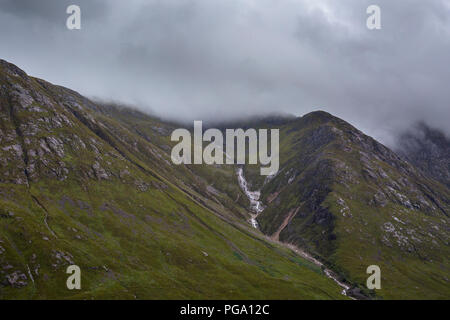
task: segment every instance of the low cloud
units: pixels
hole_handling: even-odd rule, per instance
[[[375,1],[357,0],[340,1],[286,0],[188,0],[76,1],[82,12],[82,30],[70,31],[65,28],[66,8],[73,1],[24,1],[0,0],[0,21],[1,57],[16,64],[30,74],[77,90],[85,95],[126,102],[171,118],[215,120],[277,112],[299,115],[318,109],[325,110],[350,122],[359,128],[388,144],[395,133],[420,120],[449,132],[447,123],[450,115],[450,70],[450,6],[446,0]],[[366,7],[375,3],[381,7],[382,29],[371,31],[366,28]]]

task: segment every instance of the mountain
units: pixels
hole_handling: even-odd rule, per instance
[[[437,180],[450,187],[450,139],[444,133],[437,129],[432,128],[422,122],[400,135],[396,144],[396,152],[422,171],[429,176]]]
[[[413,164],[344,121],[325,112],[317,111],[298,118],[282,115],[209,124],[220,128],[280,128],[280,169],[275,176],[261,176],[257,165],[173,165],[169,155],[174,144],[169,137],[174,129],[190,125],[171,122],[119,105],[92,101],[71,90],[31,77],[14,65],[0,59],[0,298],[32,298],[223,299],[346,299],[341,290],[355,298],[392,299],[449,299],[449,189]],[[72,264],[80,266],[82,273],[82,291],[69,291],[66,287],[66,267]],[[369,264],[381,267],[381,290],[368,290],[365,286]],[[253,205],[248,196],[249,190],[260,192],[261,213],[253,212]],[[248,190],[242,190],[239,178],[246,179]]]
[[[73,91],[30,76],[15,66],[1,59],[0,64],[0,299],[92,299],[224,299],[228,298],[277,299],[343,299],[342,289],[316,266],[280,244],[267,240],[245,221],[247,199],[229,199],[228,195],[242,194],[237,183],[223,192],[215,188],[222,186],[221,179],[235,180],[234,169],[226,168],[215,174],[217,184],[213,186],[189,168],[171,164],[167,151],[170,126],[150,117],[144,117],[132,110],[97,104]],[[66,268],[74,263],[81,268],[81,290],[68,290]]]
[[[350,283],[364,283],[367,278],[366,269],[369,265],[379,265],[382,273],[382,289],[377,291],[377,296],[385,298],[450,298],[449,273],[449,230],[450,190],[424,174],[389,149],[344,121],[321,111],[308,114],[282,127],[280,133],[280,171],[269,179],[260,179],[255,168],[247,167],[245,173],[253,189],[261,190],[261,199],[267,208],[256,218],[262,231],[276,240],[303,248],[323,261]]]

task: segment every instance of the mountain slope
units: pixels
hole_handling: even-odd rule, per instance
[[[277,240],[305,249],[323,261],[345,280],[360,287],[354,291],[363,290],[367,296],[375,293],[365,290],[366,268],[372,264],[381,265],[383,272],[383,290],[376,292],[377,296],[389,298],[445,298],[449,296],[448,288],[448,189],[424,175],[387,148],[359,131],[344,121],[323,112],[315,112],[298,119],[287,119],[272,122],[265,119],[222,124],[218,128],[251,127],[268,127],[281,128],[281,170],[276,177],[267,178],[260,175],[258,166],[245,166],[245,175],[250,182],[252,190],[262,189],[262,199],[267,209],[258,218],[262,232]],[[229,193],[236,185],[233,169],[226,166],[189,166],[190,170],[203,178],[219,192],[224,192],[231,199],[239,198],[239,193]],[[150,126],[148,121],[139,122],[146,118],[139,115],[126,117],[130,130],[146,131]],[[123,120],[123,111],[115,113],[114,118]],[[207,194],[205,190],[199,190],[199,194]],[[238,205],[249,207],[249,202]],[[166,153],[170,153],[170,148],[165,148]],[[225,171],[228,175],[220,176]]]
[[[182,125],[168,122],[125,107],[91,101],[71,90],[28,76],[15,66],[0,59],[0,298],[214,298],[339,299],[341,290],[319,267],[288,249],[283,243],[294,245],[322,261],[345,281],[355,287],[349,291],[360,298],[359,291],[376,298],[449,298],[449,189],[344,121],[324,112],[315,112],[299,118],[282,117],[245,120],[217,126],[221,128],[275,127],[280,129],[280,170],[276,176],[267,178],[260,175],[258,166],[244,166],[244,173],[251,190],[260,190],[265,209],[257,218],[260,230],[254,229],[249,222],[250,202],[239,186],[235,166],[173,166],[170,160],[171,132]],[[65,268],[74,263],[82,267],[82,291],[67,291]],[[365,289],[366,269],[371,264],[380,265],[382,273],[382,289],[375,292]]]
[[[186,168],[173,168],[161,148],[128,129],[125,122],[121,123],[108,115],[109,111],[72,91],[28,76],[15,66],[0,59],[0,298],[66,299],[111,298],[147,299],[170,298],[207,298],[342,299],[341,288],[323,274],[321,270],[282,246],[267,241],[247,226],[240,205],[230,204],[230,210],[220,202],[198,195],[194,187],[170,174],[178,170],[190,171]],[[82,269],[82,291],[66,289],[66,266],[76,264]]]
[[[283,242],[293,244],[314,254],[351,283],[358,283],[363,290],[367,278],[366,269],[369,265],[380,265],[382,273],[382,289],[376,291],[377,295],[386,298],[449,298],[449,230],[450,192],[448,188],[424,175],[389,149],[359,131],[344,121],[324,112],[315,112],[297,119],[280,129],[280,172],[269,180],[259,177],[254,167],[246,166],[246,174],[254,189],[261,189],[263,202],[267,206],[257,219],[263,233]]]

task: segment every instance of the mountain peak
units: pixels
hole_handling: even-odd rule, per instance
[[[321,110],[317,110],[310,112],[302,116],[303,117],[312,117],[317,118],[328,119],[335,118],[335,116],[334,116],[328,112]]]
[[[357,129],[352,126],[348,123],[340,118],[328,112],[322,110],[318,110],[316,111],[310,112],[296,119],[299,123],[303,123],[304,125],[315,124],[325,124],[331,122],[332,122],[337,125],[342,126],[342,125],[351,127],[352,129],[357,130]]]
[[[21,69],[15,65],[5,60],[1,59],[0,60],[0,65],[1,69],[0,70],[4,70],[4,71],[9,73],[12,75],[19,76],[22,78],[28,77],[27,76],[27,74]]]

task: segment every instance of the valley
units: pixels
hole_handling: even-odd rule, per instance
[[[196,299],[270,299],[427,299],[449,299],[449,230],[450,192],[446,184],[425,173],[426,165],[420,169],[341,119],[320,110],[300,117],[273,118],[222,124],[224,128],[280,129],[280,160],[278,173],[261,177],[259,165],[203,164],[199,165],[175,164],[171,161],[171,133],[178,128],[193,130],[189,126],[165,120],[122,105],[93,101],[69,89],[29,76],[17,66],[0,59],[0,299]],[[81,292],[66,289],[66,267],[73,264],[79,265],[83,275]],[[366,267],[375,264],[382,269],[382,290],[366,289]]]

